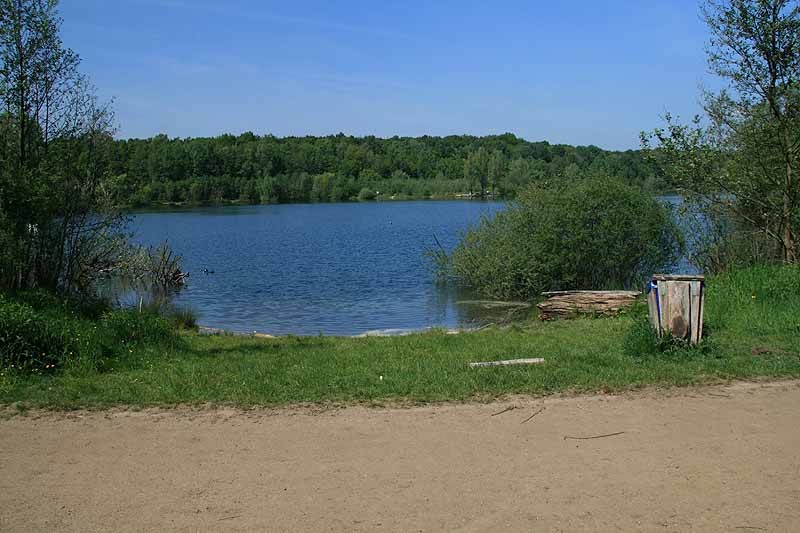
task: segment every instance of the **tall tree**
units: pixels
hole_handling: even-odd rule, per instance
[[[505,174],[505,169],[506,163],[505,158],[502,152],[498,150],[493,150],[489,158],[487,166],[487,172],[493,196],[494,196],[497,190],[501,185],[501,181]]]
[[[11,288],[41,287],[70,290],[85,283],[90,272],[103,268],[116,253],[115,229],[119,226],[119,217],[103,213],[104,190],[101,181],[105,174],[104,157],[113,141],[111,134],[112,116],[109,107],[99,104],[91,86],[78,69],[80,61],[76,54],[64,46],[59,35],[61,20],[57,15],[57,0],[0,0],[0,104],[3,113],[0,122],[0,219],[4,220],[0,230],[8,244],[0,258],[0,286]]]
[[[800,85],[800,4],[795,0],[708,0],[702,7],[702,14],[712,34],[706,54],[711,71],[729,83],[729,87],[717,93],[707,91],[703,94],[708,126],[703,126],[699,117],[692,126],[680,125],[667,116],[668,127],[643,138],[645,147],[657,147],[655,154],[662,167],[677,185],[704,203],[753,228],[774,244],[785,262],[798,263],[798,239],[800,231]]]

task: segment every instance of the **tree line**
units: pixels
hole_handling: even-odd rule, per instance
[[[400,137],[387,138],[347,136],[343,134],[323,137],[291,137],[259,136],[249,132],[239,135],[224,135],[208,138],[170,138],[163,134],[147,139],[116,140],[109,154],[106,191],[117,204],[137,207],[163,203],[182,203],[197,204],[226,202],[263,203],[327,202],[400,198],[443,198],[456,196],[513,198],[528,184],[559,178],[571,179],[595,175],[613,175],[653,191],[669,189],[670,184],[651,169],[639,150],[607,151],[594,146],[574,146],[527,141],[509,133],[494,136]]]

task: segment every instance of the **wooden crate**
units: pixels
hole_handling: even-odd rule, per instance
[[[687,275],[655,274],[648,289],[648,301],[649,315],[653,326],[660,336],[668,332],[674,337],[688,340],[694,345],[702,339],[703,329],[704,303],[704,275]]]

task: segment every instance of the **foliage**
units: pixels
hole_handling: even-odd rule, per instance
[[[729,83],[729,87],[719,93],[705,92],[703,96],[707,126],[698,116],[692,125],[682,125],[667,114],[667,127],[643,136],[643,145],[666,178],[689,195],[690,203],[705,210],[707,222],[721,241],[756,242],[754,259],[780,259],[786,262],[798,262],[797,238],[800,231],[797,214],[800,204],[800,6],[789,0],[710,0],[704,5],[703,16],[712,34],[707,53],[710,70]],[[728,243],[727,254],[739,259],[747,249]]]
[[[516,204],[468,231],[450,257],[449,274],[462,284],[478,289],[487,296],[502,298],[533,298],[545,290],[620,288],[638,285],[648,275],[674,261],[682,246],[680,232],[664,206],[647,194],[616,179],[607,178],[586,180],[547,187],[532,186],[519,199]]]
[[[365,187],[359,192],[358,199],[361,201],[366,201],[375,200],[377,195],[375,191],[369,188]]]
[[[511,134],[481,137],[463,136],[404,138],[386,138],[344,136],[279,138],[245,133],[239,136],[227,135],[211,138],[170,138],[162,134],[149,139],[118,140],[112,145],[111,166],[104,186],[117,204],[139,206],[182,203],[195,204],[232,202],[255,203],[325,202],[356,199],[364,189],[376,192],[376,199],[421,198],[442,198],[470,192],[480,195],[488,190],[503,198],[511,198],[528,183],[571,176],[573,171],[618,175],[633,184],[650,184],[654,190],[668,189],[670,184],[657,181],[638,151],[615,152],[602,150],[594,146],[578,147],[526,141]]]
[[[113,363],[128,356],[133,349],[145,345],[162,345],[174,338],[173,328],[168,320],[154,313],[131,310],[108,310],[99,319],[84,315],[66,301],[55,300],[41,290],[11,298],[0,295],[0,368],[11,369],[19,372],[50,373],[68,368],[81,368],[95,370],[109,369]]]
[[[55,317],[36,312],[32,307],[26,304],[12,301],[0,296],[0,366],[18,368],[24,370],[48,370],[62,364],[71,346],[71,340],[77,338],[75,322],[64,316]]]
[[[99,103],[89,82],[79,71],[79,57],[62,44],[59,34],[61,21],[56,10],[57,2],[50,0],[1,0],[0,5],[0,101],[0,205],[0,287],[11,290],[41,287],[66,293],[86,290],[95,276],[115,262],[123,220],[109,208],[102,184],[106,168],[106,156],[113,143],[111,135],[113,118],[109,106]]]

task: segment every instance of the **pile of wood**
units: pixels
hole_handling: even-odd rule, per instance
[[[641,293],[637,291],[599,291],[577,290],[573,291],[554,291],[541,294],[549,298],[536,306],[540,309],[539,320],[550,320],[558,318],[566,318],[582,314],[615,315],[622,309],[629,307],[634,303]]]

